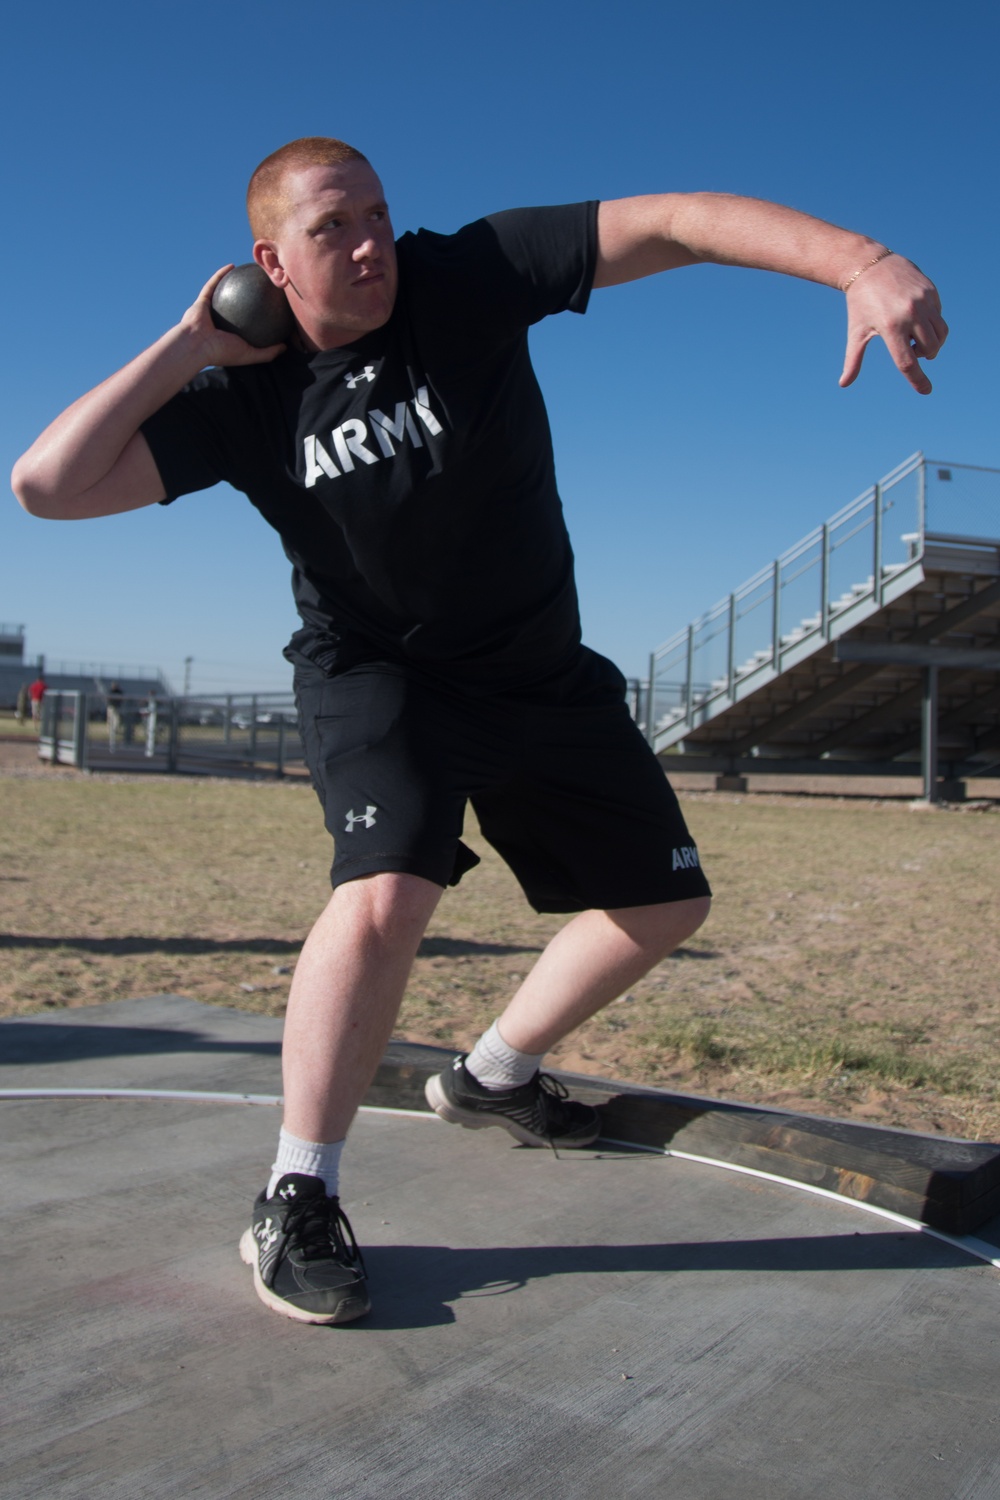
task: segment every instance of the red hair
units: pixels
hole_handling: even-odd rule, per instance
[[[363,154],[343,141],[333,138],[311,136],[292,141],[271,154],[256,168],[249,182],[246,201],[251,230],[255,239],[276,239],[290,204],[285,186],[288,173],[303,167],[337,165],[345,162],[356,161],[370,165]]]

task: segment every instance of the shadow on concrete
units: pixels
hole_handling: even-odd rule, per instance
[[[378,1246],[364,1249],[365,1263],[376,1295],[375,1310],[365,1324],[370,1328],[401,1329],[433,1326],[454,1321],[451,1303],[463,1298],[504,1295],[524,1287],[526,1282],[553,1275],[704,1272],[713,1273],[854,1273],[968,1266],[968,1257],[937,1240],[910,1232],[879,1233],[653,1244],[460,1248],[420,1245]]]
[[[221,1040],[187,1029],[74,1024],[40,1023],[16,1019],[0,1028],[0,1060],[5,1064],[59,1063],[107,1057],[177,1053],[205,1053],[280,1056],[281,1041],[254,1041],[246,1039]]]

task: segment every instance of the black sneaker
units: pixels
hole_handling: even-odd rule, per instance
[[[242,1260],[253,1268],[255,1288],[260,1299],[269,1307],[301,1322],[337,1325],[358,1318],[370,1310],[363,1259],[337,1197],[327,1197],[322,1179],[292,1172],[281,1178],[271,1199],[262,1193],[255,1202],[251,1226],[242,1236],[239,1247]]]
[[[565,1085],[547,1074],[537,1073],[526,1085],[506,1090],[488,1089],[478,1082],[465,1066],[466,1054],[459,1054],[448,1070],[427,1080],[424,1094],[432,1109],[444,1120],[473,1129],[495,1126],[503,1127],[519,1142],[533,1146],[582,1147],[591,1143],[600,1135],[600,1120],[594,1108],[569,1099]]]

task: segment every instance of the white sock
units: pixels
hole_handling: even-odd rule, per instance
[[[273,1197],[279,1179],[288,1173],[300,1173],[320,1178],[324,1183],[327,1196],[337,1196],[339,1188],[339,1164],[345,1140],[332,1143],[318,1143],[301,1139],[280,1127],[278,1148],[267,1190],[267,1197]]]
[[[529,1082],[537,1070],[545,1054],[530,1054],[518,1051],[505,1043],[496,1022],[483,1034],[466,1060],[466,1068],[480,1084],[489,1089],[499,1090],[519,1087]]]

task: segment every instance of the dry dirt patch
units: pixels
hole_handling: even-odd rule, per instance
[[[682,799],[717,897],[711,919],[689,944],[559,1048],[551,1060],[563,1067],[687,1090],[983,1138],[1000,1138],[1000,1093],[996,1061],[1000,935],[994,909],[1000,866],[1000,817],[995,810],[918,812],[901,803],[691,794]],[[35,774],[29,762],[0,774],[0,892],[3,902],[0,1014],[9,1015],[168,991],[210,1002],[281,1014],[299,945],[326,897],[330,852],[312,791],[301,784]],[[398,1028],[404,1038],[465,1047],[495,1014],[562,919],[532,914],[505,867],[471,827],[467,836],[484,862],[442,900],[415,967]]]

